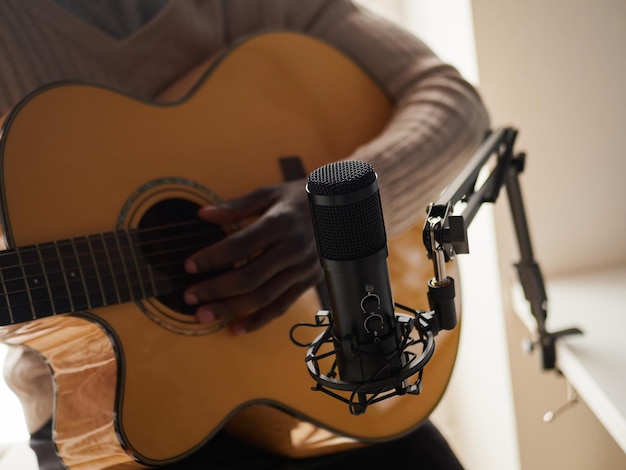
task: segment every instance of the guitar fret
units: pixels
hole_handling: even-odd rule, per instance
[[[48,294],[48,298],[50,305],[50,314],[56,314],[52,291],[42,255],[41,249],[40,249],[39,245],[35,245],[35,251],[37,255],[38,260],[38,264],[40,268],[43,278],[45,282],[45,287]]]
[[[100,274],[99,264],[96,257],[91,240],[90,236],[85,237],[85,241],[87,248],[87,255],[90,259],[95,275],[95,279],[97,283],[98,291],[100,292],[102,300],[102,305],[108,305],[108,303],[102,278]]]
[[[90,254],[93,261],[96,275],[98,283],[101,289],[104,305],[120,304],[121,300],[114,273],[109,256],[104,244],[104,234],[89,236],[86,238]]]
[[[130,293],[127,289],[126,284],[118,282],[118,272],[117,265],[122,264],[119,260],[119,251],[115,257],[114,252],[109,247],[110,243],[106,243],[113,238],[100,233],[100,235],[104,252],[105,253],[112,276],[112,280],[115,287],[118,303],[120,303],[131,300]],[[113,264],[115,260],[117,263]],[[113,241],[115,245],[114,239]]]
[[[73,250],[77,263],[87,300],[88,308],[93,308],[105,305],[105,300],[101,283],[99,281],[98,275],[94,260],[90,254],[88,242],[87,238],[72,238],[71,242]]]
[[[61,272],[67,292],[68,297],[70,305],[70,308],[72,312],[76,311],[77,309],[75,305],[71,287],[68,278],[68,274],[65,267],[59,245],[59,242],[55,241],[53,243],[57,254],[60,265]]]
[[[12,323],[20,323],[33,320],[32,308],[25,278],[20,265],[19,255],[15,251],[3,254],[3,261],[5,264],[2,268],[4,287],[7,293],[7,301]]]
[[[131,254],[131,259],[128,263],[128,256],[126,256],[128,241],[126,237],[120,236],[120,232],[116,232],[114,236],[115,243],[120,255],[120,258],[124,274],[126,275],[128,289],[132,300],[137,300],[145,297],[142,284],[138,270],[132,261],[133,256]]]
[[[41,257],[41,263],[48,281],[48,286],[53,306],[53,312],[56,314],[67,313],[73,311],[73,307],[68,286],[63,271],[62,266],[58,252],[56,248],[56,244],[52,242],[38,245]]]
[[[39,318],[49,316],[53,313],[53,308],[51,296],[47,286],[47,280],[43,272],[37,245],[23,248],[17,251],[20,261],[24,277],[26,281],[26,286],[31,304],[33,318]]]
[[[131,258],[136,270],[138,281],[139,279],[139,285],[141,292],[142,296],[145,300],[148,296],[145,289],[143,278],[139,264],[138,258],[136,254],[133,241],[129,231],[125,230],[124,232],[127,245],[131,254]]]
[[[21,255],[21,251],[17,249],[16,253],[22,276],[24,280],[26,294],[28,299],[28,304],[30,308],[32,319],[36,319],[36,316],[33,304],[33,298],[30,289],[28,285],[28,278],[26,274],[23,260]]]
[[[84,272],[76,246],[76,242],[74,238],[70,238],[69,242],[71,247],[74,259],[75,260],[83,291],[85,295],[86,304],[88,309],[93,308],[87,287],[86,280]]]
[[[2,284],[2,296],[4,300],[0,306],[0,314],[2,318],[0,322],[2,326],[14,324],[14,319],[12,311],[11,305],[2,267],[0,265],[0,281]]]
[[[80,274],[83,287],[87,301],[88,308],[101,307],[115,302],[108,302],[104,286],[100,275],[99,264],[90,244],[89,236],[80,238],[73,238],[70,240],[76,261],[76,265]]]
[[[61,255],[61,259],[65,276],[67,280],[69,290],[73,305],[74,311],[81,311],[90,308],[90,303],[88,293],[83,278],[78,259],[76,255],[73,239],[68,239],[56,242],[57,248]]]

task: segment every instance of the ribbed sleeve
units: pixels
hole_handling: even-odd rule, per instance
[[[310,32],[334,44],[355,60],[374,77],[396,103],[394,114],[386,129],[379,137],[363,146],[355,154],[346,157],[369,161],[380,176],[380,189],[387,229],[391,237],[408,228],[424,215],[427,204],[433,201],[464,165],[482,139],[489,126],[488,115],[475,89],[452,67],[443,63],[420,41],[408,33],[390,25],[387,21],[365,12],[346,2],[330,2],[326,12],[310,27]],[[330,10],[342,10],[340,15]]]

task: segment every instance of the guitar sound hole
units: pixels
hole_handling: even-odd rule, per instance
[[[198,204],[182,199],[169,199],[157,203],[144,214],[138,225],[138,236],[141,255],[151,266],[157,289],[161,294],[155,298],[170,308],[178,312],[191,315],[195,308],[184,303],[182,294],[185,289],[192,284],[217,274],[216,272],[193,275],[187,274],[184,269],[184,262],[189,255],[227,236],[222,226],[201,221],[197,216]]]

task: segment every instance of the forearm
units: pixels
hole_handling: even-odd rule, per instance
[[[309,32],[336,46],[363,67],[390,97],[394,104],[393,115],[385,129],[377,138],[363,146],[347,158],[369,161],[379,175],[387,230],[392,237],[410,227],[423,217],[426,207],[453,179],[471,156],[489,128],[488,114],[476,90],[451,66],[443,63],[419,39],[386,21],[360,10],[349,2],[330,2],[316,24],[312,25]],[[325,14],[327,21],[321,21]]]
[[[481,141],[490,124],[487,114],[478,97],[467,90],[466,85],[461,82],[434,77],[430,83],[419,83],[400,100],[388,125],[380,136],[360,148],[348,158],[368,161],[378,172],[387,230],[392,237],[409,228],[424,216],[427,204],[434,201],[439,194],[456,176],[467,162]]]

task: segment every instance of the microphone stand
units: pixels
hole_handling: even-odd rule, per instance
[[[541,363],[544,370],[554,369],[556,362],[556,341],[563,336],[583,333],[579,328],[570,328],[554,332],[546,331],[547,296],[540,268],[534,257],[519,181],[519,174],[523,171],[526,157],[524,153],[515,154],[513,148],[518,131],[512,128],[502,128],[489,133],[484,141],[463,170],[446,189],[435,202],[429,205],[423,232],[424,245],[433,264],[435,275],[429,282],[429,300],[434,313],[432,327],[435,333],[441,329],[452,329],[456,324],[456,313],[454,305],[454,281],[446,275],[445,264],[459,254],[469,253],[467,230],[482,203],[495,203],[502,186],[506,188],[521,257],[516,265],[518,276],[526,298],[530,304],[532,314],[537,324],[539,337],[537,343],[541,349]],[[490,170],[490,174],[477,189],[479,173],[485,168]],[[452,214],[458,202],[465,204],[460,214]]]
[[[537,343],[541,348],[541,363],[544,370],[556,369],[556,341],[563,336],[583,333],[578,327],[552,332],[546,330],[547,297],[542,275],[533,253],[518,177],[524,168],[525,153],[515,154],[513,149],[517,133],[514,128],[502,128],[489,133],[465,167],[434,203],[429,204],[423,231],[423,242],[434,267],[434,277],[428,281],[429,312],[414,309],[395,303],[395,307],[406,313],[395,313],[397,333],[401,340],[398,350],[378,372],[364,382],[351,382],[341,379],[337,359],[339,354],[360,354],[358,345],[348,341],[342,342],[343,350],[338,350],[333,340],[333,318],[328,310],[317,311],[314,323],[297,323],[290,329],[292,343],[307,348],[305,360],[309,373],[316,383],[312,390],[322,392],[347,404],[352,415],[362,415],[370,405],[394,396],[407,394],[419,395],[422,388],[423,369],[433,355],[435,343],[434,338],[441,330],[451,330],[457,326],[454,279],[447,276],[445,264],[459,254],[469,253],[467,229],[482,204],[496,201],[502,187],[506,188],[521,255],[521,259],[516,265],[520,282],[537,324],[539,337]],[[295,337],[294,332],[302,326],[326,329],[310,343],[299,342]],[[389,376],[387,368],[397,359],[399,354],[404,365]],[[331,364],[326,373],[321,370],[328,365],[328,360]],[[488,176],[483,177],[484,170],[489,170]]]

